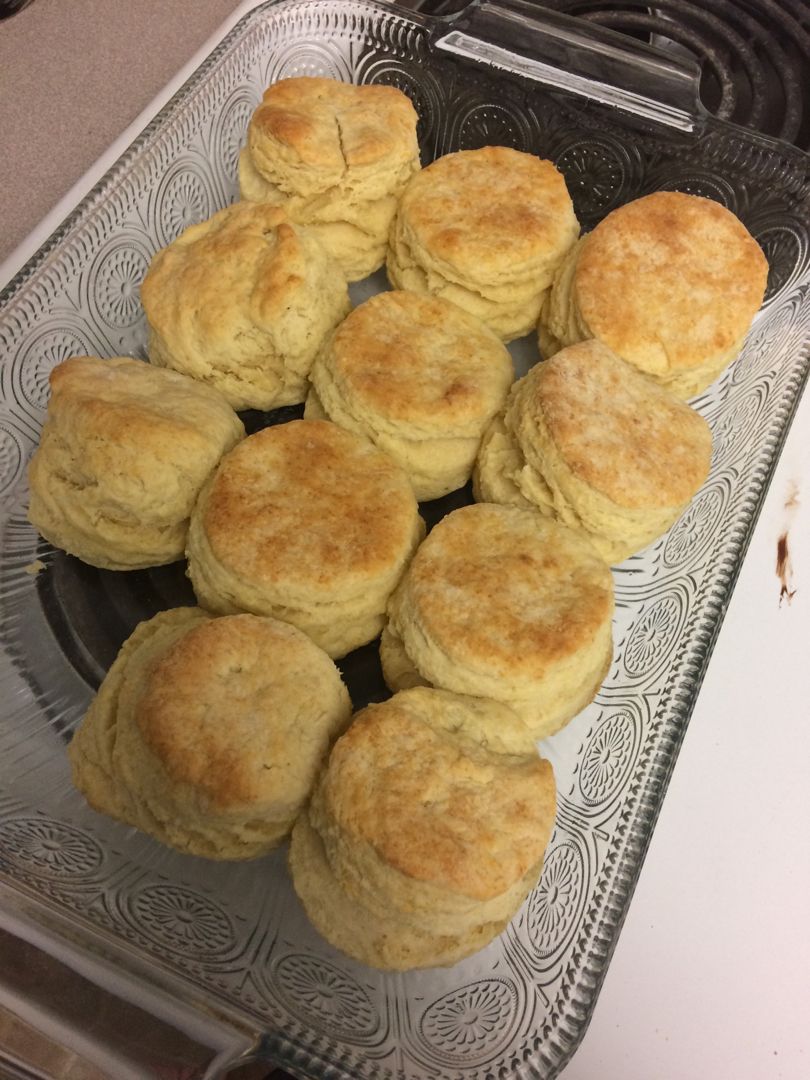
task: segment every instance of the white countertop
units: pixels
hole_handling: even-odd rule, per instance
[[[807,771],[810,754],[810,396],[806,393],[776,472],[735,589],[682,748],[641,875],[590,1026],[564,1078],[570,1080],[799,1080],[810,1075],[810,788]],[[776,572],[778,538],[787,531],[793,566],[794,599],[780,604],[780,582]],[[798,506],[787,507],[798,491]]]
[[[810,780],[810,397],[806,396],[795,419],[731,601],[618,945],[584,1041],[563,1076],[568,1080],[796,1080],[810,1075]],[[137,6],[99,0],[41,0],[0,26],[0,142],[6,159],[0,197],[0,283],[4,282],[90,185],[84,170],[131,125],[121,144],[126,145],[139,128],[137,117],[174,73],[191,61],[222,20],[255,5],[224,0],[142,0]],[[778,538],[786,532],[792,559],[792,601],[781,600],[776,566]],[[138,65],[121,65],[136,41]],[[97,176],[112,156],[107,153],[92,169]],[[36,235],[26,243],[26,234],[44,219]]]

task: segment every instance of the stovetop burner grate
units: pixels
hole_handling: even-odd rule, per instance
[[[702,69],[700,96],[707,109],[719,117],[789,141],[805,149],[810,148],[810,5],[804,0],[700,0],[699,4],[685,0],[657,0],[652,4],[637,0],[543,0],[544,6],[582,18],[696,60]]]
[[[538,5],[593,22],[697,62],[702,71],[700,95],[705,107],[714,115],[790,142],[810,151],[810,0],[645,0],[536,0]],[[429,14],[446,15],[462,11],[470,0],[408,0],[409,6]]]

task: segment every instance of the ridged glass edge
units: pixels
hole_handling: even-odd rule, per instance
[[[605,914],[593,936],[604,947],[598,958],[591,954],[579,977],[589,982],[585,991],[577,985],[573,996],[585,1014],[565,1031],[571,1042],[564,1046],[550,1039],[549,1048],[556,1051],[554,1058],[543,1058],[556,1076],[569,1061],[584,1034],[644,860],[646,852],[696,699],[747,547],[807,377],[807,357],[805,353],[801,369],[796,371],[779,395],[779,405],[768,425],[769,439],[763,442],[750,486],[734,522],[729,524],[729,540],[708,587],[708,610],[701,616],[705,634],[693,644],[693,655],[671,692],[671,700],[677,699],[664,718],[672,730],[667,750],[659,748],[654,769],[640,796],[630,829],[631,833],[615,873],[615,884],[605,904]],[[285,6],[285,0],[272,0],[244,16],[191,76],[25,266],[0,294],[0,302],[5,302],[38,271],[49,255],[128,168],[134,157],[147,147],[153,134],[175,115],[235,41],[269,8]],[[267,1047],[279,1061],[286,1050],[291,1056],[286,1065],[296,1072],[305,1067],[321,1078],[342,1076],[335,1065],[276,1035],[266,1038]],[[758,143],[765,154],[770,150],[769,140],[740,139],[738,151],[747,156]],[[371,3],[367,6],[382,9],[390,16],[397,8]],[[777,144],[779,151],[788,158],[790,149]],[[374,1069],[368,1075],[387,1074]],[[718,139],[726,133],[717,130]]]
[[[543,1058],[550,1069],[547,1080],[553,1080],[569,1063],[585,1034],[634,893],[686,732],[750,542],[810,373],[810,340],[806,340],[805,347],[782,394],[752,469],[753,476],[735,520],[727,523],[728,537],[715,565],[697,626],[683,632],[688,645],[680,675],[674,680],[662,718],[668,729],[667,746],[657,748],[647,781],[640,791],[636,810],[628,827],[629,834],[616,868],[613,885],[605,901],[604,914],[593,933],[593,941],[602,947],[598,957],[592,952],[586,957],[571,997],[584,1013],[573,1026],[564,1015],[560,1025],[570,1042],[565,1046],[549,1040],[557,1053],[556,1059]],[[804,321],[810,331],[810,313]]]
[[[81,934],[76,934],[76,926],[51,907],[43,917],[43,906],[0,880],[0,924],[7,933],[54,957],[56,963],[66,965],[108,997],[124,1001],[135,1010],[146,1012],[168,1030],[173,1029],[212,1052],[205,1075],[212,1078],[256,1059],[260,1036],[256,1026],[246,1023],[246,1017],[225,1006],[215,1009],[208,997],[184,993],[188,984],[174,973],[167,970],[162,981],[154,977],[152,966],[148,974],[137,969],[146,966],[134,949],[102,932],[83,929]],[[122,983],[127,983],[127,990],[122,992]],[[123,957],[129,962],[121,967]],[[160,1004],[159,1010],[151,1007]]]

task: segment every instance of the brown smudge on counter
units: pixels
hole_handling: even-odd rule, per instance
[[[777,549],[776,572],[780,580],[780,588],[779,601],[780,607],[784,598],[789,605],[796,592],[795,588],[791,589],[792,568],[788,543],[788,533],[784,532],[777,541]]]
[[[797,590],[790,588],[791,568],[790,556],[788,544],[788,533],[782,533],[777,542],[777,549],[776,572],[781,584],[779,598],[780,607],[783,599],[790,603]]]
[[[789,541],[789,528],[796,510],[799,505],[799,485],[792,479],[789,484],[784,504],[786,515],[785,527],[777,541],[776,574],[780,581],[779,607],[785,599],[789,605],[798,590],[793,585],[793,568],[790,554]]]

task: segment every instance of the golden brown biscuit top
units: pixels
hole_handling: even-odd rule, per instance
[[[331,700],[340,681],[333,662],[301,632],[286,623],[247,614],[195,621],[189,617],[189,630],[152,658],[145,671],[133,714],[144,742],[160,760],[172,781],[192,785],[219,810],[286,798],[286,779],[302,756],[302,744],[322,739],[325,732],[311,727],[319,692]]]
[[[613,612],[613,585],[609,567],[595,553],[588,541],[561,525],[530,510],[491,504],[478,504],[457,509],[437,524],[414,556],[405,580],[422,630],[451,662],[465,664],[499,678],[542,679],[551,666],[565,660],[593,641]]]
[[[349,837],[369,843],[384,862],[402,874],[482,901],[498,896],[521,879],[542,857],[553,827],[556,799],[553,771],[549,763],[536,756],[518,758],[500,755],[474,745],[440,722],[445,700],[453,700],[454,721],[462,726],[465,703],[477,701],[422,688],[400,692],[382,704],[372,705],[357,714],[348,732],[335,744],[320,788],[329,815]]]
[[[248,140],[252,151],[265,139],[289,152],[289,159],[310,168],[338,174],[354,167],[368,166],[394,158],[407,161],[417,153],[415,132],[417,117],[412,104],[405,94],[393,87],[382,85],[357,86],[319,77],[296,77],[279,81],[267,89],[249,124]]]
[[[371,443],[326,421],[301,420],[269,427],[249,437],[224,458],[204,499],[203,526],[215,557],[231,571],[256,584],[304,585],[327,596],[334,587],[388,573],[411,549],[418,514],[416,501],[405,472]]]
[[[106,359],[79,355],[63,361],[50,374],[49,416],[68,425],[90,449],[100,442],[108,455],[116,453],[116,448],[137,446],[142,448],[142,462],[149,463],[153,455],[179,461],[185,456],[192,460],[214,441],[230,435],[242,435],[244,430],[241,422],[222,396],[217,391],[182,374],[159,368],[126,356]]]
[[[646,370],[664,371],[692,366],[731,349],[746,332],[763,299],[769,270],[762,250],[733,212],[708,199],[677,192],[657,192],[612,211],[586,238],[577,262],[574,284],[576,304],[588,330],[620,356]]]
[[[555,266],[580,233],[564,177],[551,162],[507,147],[490,146],[476,150],[455,152],[440,158],[410,178],[399,209],[416,243],[433,260],[474,281],[510,280],[535,264]]]
[[[214,214],[210,219],[186,229],[175,241],[155,255],[141,287],[141,298],[149,322],[160,334],[166,330],[200,334],[206,342],[227,345],[234,333],[234,321],[243,320],[246,329],[251,325],[265,327],[290,314],[312,274],[307,270],[310,253],[299,226],[291,224],[280,207],[241,201]]]
[[[710,427],[700,415],[636,369],[622,361],[597,341],[588,341],[564,349],[531,371],[520,388],[515,405],[516,416],[541,415],[548,433],[574,475],[616,503],[629,509],[679,505],[688,501],[707,477],[711,463],[712,443]]]
[[[404,291],[387,291],[371,298],[353,311],[337,329],[328,348],[330,369],[354,401],[390,420],[434,428],[459,427],[488,417],[503,397],[514,376],[510,354],[494,333],[473,317],[446,300]]]

